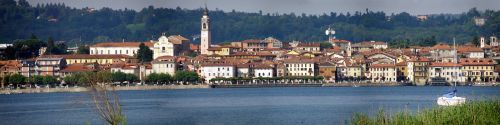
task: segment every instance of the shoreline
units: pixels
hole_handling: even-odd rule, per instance
[[[87,92],[89,88],[83,87],[70,87],[68,88],[34,88],[24,89],[0,90],[0,95],[11,94],[23,94],[42,93],[49,93],[68,92],[72,93],[81,92]],[[136,90],[166,90],[185,89],[200,89],[211,88],[210,85],[159,85],[155,86],[151,85],[146,85],[148,86],[119,86],[115,87],[116,92],[117,91]]]
[[[199,89],[222,88],[262,88],[285,87],[393,87],[410,86],[414,85],[405,85],[398,83],[375,83],[377,84],[369,83],[360,83],[356,84],[350,83],[325,83],[323,84],[306,84],[302,85],[298,84],[285,84],[281,85],[263,84],[243,85],[245,86],[237,85],[221,85],[209,85],[205,84],[199,85],[153,85],[131,86],[119,86],[115,87],[116,92],[117,91],[140,90],[165,90],[188,89]],[[45,93],[50,93],[69,92],[67,93],[85,92],[89,89],[85,87],[70,87],[68,88],[39,88],[17,89],[6,89],[0,90],[0,95],[15,94],[24,94]],[[470,87],[495,87],[497,86],[485,85],[477,86],[474,85]]]

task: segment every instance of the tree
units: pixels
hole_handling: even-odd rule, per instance
[[[136,75],[132,74],[126,74],[125,76],[125,80],[129,83],[128,84],[135,82],[140,80],[139,79]]]
[[[44,80],[43,76],[35,75],[36,76],[31,76],[33,77],[29,78],[30,83],[34,84],[39,85],[43,84],[43,78]]]
[[[171,75],[170,74],[166,74],[162,73],[158,75],[158,81],[164,83],[168,83],[172,81],[173,79]]]
[[[321,50],[329,48],[332,48],[334,46],[329,42],[321,42],[320,44],[320,48]]]
[[[178,71],[174,74],[176,75],[174,76],[176,81],[184,81],[191,82],[198,81],[199,79],[199,77],[196,72],[188,71]]]
[[[57,47],[56,49],[54,41],[52,37],[49,37],[47,42],[47,46],[45,54],[49,55],[52,54],[56,53],[57,49],[56,51]]]
[[[26,79],[27,78],[20,74],[13,74],[15,75],[11,75],[8,80],[9,80],[9,83],[15,85],[15,86],[20,84],[25,83]]]
[[[128,80],[126,79],[127,75],[128,74],[121,72],[113,72],[115,73],[111,73],[111,81],[114,82],[120,82],[120,83]]]
[[[48,85],[53,85],[58,83],[59,82],[56,77],[52,76],[44,76],[43,79],[43,84]]]
[[[139,49],[137,53],[137,57],[140,62],[149,62],[153,60],[153,54],[152,50],[148,49],[150,48],[144,45],[146,44],[142,43],[139,45]]]
[[[478,36],[474,36],[472,40],[472,44],[476,46],[476,47],[479,46],[480,46],[480,39],[479,41],[480,38]]]
[[[89,46],[80,45],[79,47],[78,45],[77,54],[90,54],[90,51]]]
[[[155,83],[159,82],[159,74],[156,73],[152,73],[148,75],[146,79],[146,82],[149,83]]]

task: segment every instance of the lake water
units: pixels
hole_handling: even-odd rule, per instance
[[[435,99],[443,93],[448,91],[451,87],[359,87],[355,88],[349,87],[312,87],[310,88],[231,88],[209,89],[167,90],[132,91],[120,91],[119,93],[124,113],[127,118],[127,124],[132,125],[175,124],[175,125],[188,124],[215,125],[224,124],[228,125],[245,124],[249,125],[262,124],[268,125],[315,124],[346,124],[355,112],[370,114],[374,114],[380,109],[390,112],[400,111],[406,109],[415,111],[436,106]],[[23,125],[52,125],[83,124],[87,123],[96,124],[104,124],[97,115],[86,93],[43,93],[41,94],[26,94],[0,95],[0,125],[16,124]],[[467,97],[469,102],[472,99],[481,99],[495,97],[500,95],[500,87],[458,87],[459,95]]]

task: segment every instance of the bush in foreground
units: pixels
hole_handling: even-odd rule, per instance
[[[431,109],[427,109],[421,112],[411,113],[406,111],[397,113],[391,116],[387,114],[382,110],[374,117],[369,117],[363,114],[355,114],[351,122],[352,125],[496,125],[500,124],[500,100],[494,99],[496,100],[476,101],[470,102],[460,105],[456,106],[444,107],[436,107]]]

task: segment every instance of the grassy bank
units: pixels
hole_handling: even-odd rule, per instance
[[[443,107],[436,107],[418,112],[412,113],[405,111],[393,114],[385,113],[382,109],[375,117],[370,117],[364,114],[355,114],[351,122],[352,125],[500,125],[500,100],[496,99],[481,101],[476,101],[468,102],[465,104],[457,106]]]

